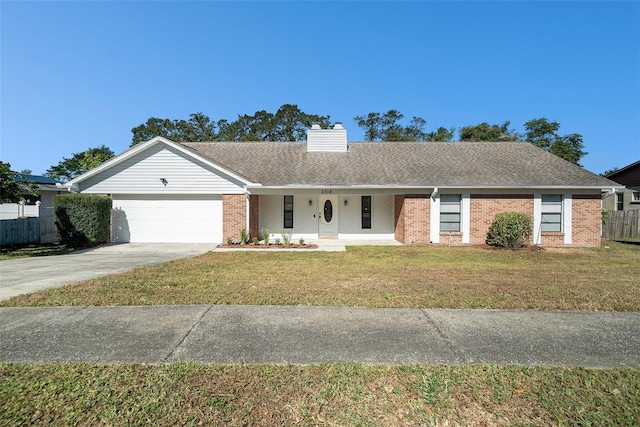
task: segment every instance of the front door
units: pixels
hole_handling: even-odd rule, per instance
[[[337,219],[338,221],[338,213],[337,196],[323,195],[320,197],[319,210],[319,238],[337,238],[338,232]]]

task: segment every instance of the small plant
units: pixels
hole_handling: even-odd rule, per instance
[[[289,246],[291,243],[292,233],[293,235],[292,231],[290,231],[282,230],[281,232],[282,240],[285,246]]]
[[[234,244],[232,243],[234,243],[232,238],[231,237],[227,237],[226,241],[229,246]]]
[[[258,244],[259,246],[259,239],[256,237],[254,237],[252,241],[253,244],[257,246]]]
[[[279,246],[281,242],[281,239],[280,238],[276,238],[275,241],[276,245],[277,245]]]
[[[269,246],[269,242],[270,238],[269,231],[267,228],[262,228],[260,231],[262,235],[264,241],[264,245]]]
[[[302,238],[299,239],[299,244],[300,246],[304,246],[305,242],[306,241]]]
[[[240,244],[244,245],[248,243],[249,239],[249,235],[246,229],[247,228],[244,228],[240,230]]]
[[[508,212],[496,214],[492,223],[488,231],[486,243],[492,245],[511,249],[523,247],[527,244],[532,233],[532,220],[527,214],[516,212]]]

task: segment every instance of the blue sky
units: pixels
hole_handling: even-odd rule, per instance
[[[188,120],[189,113],[202,112],[214,120],[265,110],[275,113],[281,104],[296,104],[307,114],[331,115],[331,120],[344,122],[350,141],[363,140],[363,131],[354,125],[354,116],[397,109],[409,119],[415,115],[427,119],[427,132],[441,126],[458,128],[483,122],[500,123],[510,119],[512,128],[523,133],[525,121],[542,116],[561,124],[559,134],[582,133],[587,154],[580,163],[595,174],[640,160],[640,2],[314,2],[310,1],[288,2],[64,2],[0,1],[0,60],[0,160],[11,163],[13,170],[31,169],[37,175],[72,154],[105,144],[118,154],[131,145],[131,129],[152,117]]]

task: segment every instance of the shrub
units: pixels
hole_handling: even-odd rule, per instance
[[[291,231],[281,230],[281,234],[283,243],[285,246],[289,246],[291,243],[291,242],[293,231]]]
[[[249,241],[249,235],[246,228],[244,228],[240,230],[240,244],[243,245],[247,244]]]
[[[95,246],[108,242],[110,235],[110,223],[112,204],[111,198],[103,196],[76,194],[63,194],[55,196],[54,203],[55,223],[61,238],[61,242],[69,247],[78,248]]]
[[[512,249],[522,247],[527,244],[532,233],[532,221],[530,217],[524,213],[512,212],[501,213],[496,214],[488,232],[486,243],[491,245],[503,247]]]
[[[269,230],[266,228],[262,228],[260,232],[262,235],[264,241],[264,245],[269,246],[270,239]]]

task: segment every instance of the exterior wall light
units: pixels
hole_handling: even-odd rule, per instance
[[[344,206],[348,206],[348,201],[346,198],[344,201]]]
[[[160,182],[165,186],[169,183],[168,182],[166,178],[160,178]]]
[[[310,207],[311,206],[313,205],[313,201],[310,199],[308,203]]]

